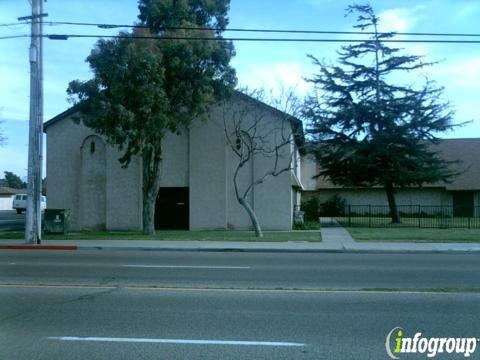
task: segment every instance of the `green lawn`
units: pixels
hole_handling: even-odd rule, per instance
[[[360,241],[411,241],[434,242],[480,242],[480,229],[437,229],[415,228],[365,228],[351,227],[347,229],[355,240]]]
[[[409,217],[402,217],[400,224],[391,224],[391,218],[387,217],[373,216],[370,217],[366,216],[353,216],[349,219],[348,217],[335,217],[335,220],[339,222],[342,226],[349,227],[353,227],[357,226],[362,227],[396,227],[439,228],[480,228],[480,217],[469,218],[467,217]]]
[[[253,231],[175,231],[157,231],[154,236],[148,236],[144,235],[139,232],[83,232],[71,233],[67,235],[47,234],[42,238],[46,240],[147,240],[187,240],[210,241],[269,241],[273,242],[300,241],[319,242],[321,240],[319,231],[264,231],[264,238],[257,238]],[[11,239],[22,239],[24,236],[23,232],[0,232],[0,240]]]
[[[295,224],[294,226],[294,230],[320,230],[320,223],[317,221],[306,221],[302,224]]]

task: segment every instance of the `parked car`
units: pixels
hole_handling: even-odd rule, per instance
[[[17,214],[21,214],[22,212],[26,210],[27,204],[27,195],[25,194],[17,194],[14,198],[12,207],[16,210]],[[45,196],[41,196],[41,211],[44,211],[46,208],[46,198]]]

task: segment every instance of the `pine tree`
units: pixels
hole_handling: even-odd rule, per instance
[[[421,69],[435,64],[422,61],[422,57],[414,55],[402,55],[401,49],[388,46],[386,40],[395,37],[395,33],[382,33],[378,31],[379,19],[369,5],[352,5],[347,8],[347,14],[359,13],[356,28],[373,34],[369,39],[355,44],[343,46],[339,52],[338,65],[329,66],[310,56],[320,70],[310,81],[314,84],[314,94],[308,97],[305,104],[304,115],[311,125],[309,131],[312,137],[311,151],[315,154],[321,168],[319,175],[327,177],[335,184],[343,186],[361,187],[382,186],[386,191],[392,223],[400,223],[395,197],[395,190],[400,187],[416,186],[443,181],[448,182],[458,173],[451,168],[452,162],[444,161],[431,145],[439,142],[438,134],[453,128],[452,119],[453,113],[449,104],[440,100],[443,90],[427,80],[420,86],[399,84],[395,79],[395,75]]]

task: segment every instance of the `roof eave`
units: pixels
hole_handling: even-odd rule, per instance
[[[73,114],[77,111],[77,107],[75,106],[73,106],[59,114],[47,121],[43,124],[43,131],[46,132],[46,129],[51,126],[69,116]]]

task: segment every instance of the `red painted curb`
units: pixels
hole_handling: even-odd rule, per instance
[[[6,245],[0,245],[0,249],[9,250],[77,250],[77,246],[75,245],[46,245],[38,244],[40,245],[22,244],[8,244]]]

